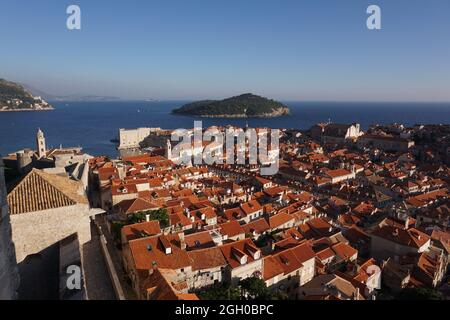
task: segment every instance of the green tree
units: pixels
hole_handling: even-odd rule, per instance
[[[235,286],[227,285],[220,285],[222,286],[217,286],[201,291],[197,294],[200,299],[203,300],[240,300],[241,298],[241,293],[239,288]]]
[[[129,215],[126,221],[114,221],[111,223],[112,227],[112,232],[116,240],[120,240],[121,236],[121,230],[124,226],[132,224],[141,223],[146,221],[146,216],[149,215],[150,220],[160,221],[159,222],[161,228],[165,228],[169,226],[169,217],[166,209],[160,209],[154,210],[149,211],[139,212]]]
[[[146,221],[146,216],[148,215],[150,220],[153,221],[151,220],[159,221],[160,225],[161,228],[165,228],[169,226],[169,217],[166,209],[159,209],[157,210],[152,210],[135,213],[129,216],[127,220],[127,224],[132,224],[144,222]]]
[[[265,283],[262,279],[255,277],[251,277],[243,280],[239,283],[244,297],[248,299],[263,300],[267,300],[271,299],[271,294]]]
[[[137,212],[139,213],[135,213],[129,216],[128,216],[127,220],[127,224],[132,224],[144,222],[146,221],[146,213],[144,212]]]
[[[111,224],[111,230],[113,235],[115,239],[115,240],[119,240],[121,237],[121,231],[124,226],[128,224],[127,223],[122,221],[113,221]]]
[[[267,245],[270,241],[274,241],[276,240],[274,235],[275,235],[276,232],[274,231],[275,232],[270,232],[263,235],[259,237],[259,239],[255,241],[255,245],[260,248],[261,248]]]
[[[406,288],[399,292],[399,293],[396,298],[399,300],[444,300],[442,293],[435,289],[427,288]]]
[[[216,100],[211,100],[199,101],[187,104],[179,108],[172,111],[174,113],[197,115],[238,115],[257,116],[283,110],[288,113],[288,107],[279,102],[252,94],[249,93],[218,101]]]
[[[142,212],[144,218],[144,222],[145,220],[146,215],[149,215],[149,219],[159,221],[161,229],[162,228],[167,228],[169,225],[169,216],[166,209],[162,208],[162,209],[148,211]]]

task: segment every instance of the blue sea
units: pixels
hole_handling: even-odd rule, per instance
[[[187,102],[181,101],[149,102],[142,101],[122,101],[118,102],[54,102],[55,110],[43,112],[24,112],[0,113],[0,154],[4,155],[23,148],[35,148],[35,133],[39,127],[44,131],[48,147],[71,146],[82,146],[85,152],[94,155],[102,155],[117,156],[114,143],[110,140],[117,137],[119,128],[158,127],[171,129],[182,128],[192,128],[195,119],[191,117],[171,114],[171,110],[182,105]],[[214,125],[224,125],[228,124],[242,126],[248,121],[250,127],[265,126],[273,128],[290,128],[307,129],[316,123],[330,120],[337,123],[347,123],[358,122],[365,128],[374,123],[387,124],[396,122],[408,125],[450,123],[450,103],[362,103],[352,102],[348,103],[340,102],[283,102],[291,108],[291,115],[279,118],[265,119],[202,119],[204,127]]]

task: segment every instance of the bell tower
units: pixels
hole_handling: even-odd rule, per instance
[[[171,143],[169,139],[167,139],[166,144],[166,158],[170,160],[172,159],[172,147]]]
[[[39,159],[40,159],[46,156],[46,147],[44,134],[40,128],[39,128],[37,133],[36,135],[37,151]]]

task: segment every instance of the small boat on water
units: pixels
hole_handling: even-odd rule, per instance
[[[121,143],[120,142],[119,138],[116,137],[116,138],[111,139],[110,142],[117,144]]]

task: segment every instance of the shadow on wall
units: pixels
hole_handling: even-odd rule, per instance
[[[21,281],[18,292],[18,300],[83,300],[87,299],[98,300],[112,300],[116,299],[108,272],[100,247],[99,237],[91,223],[91,229],[92,237],[81,249],[77,233],[73,234],[58,242],[35,254],[28,255],[23,261],[18,264],[19,273]],[[68,288],[68,282],[73,285],[75,272],[68,270],[73,267],[79,267],[80,272],[80,289],[76,288]]]
[[[18,292],[18,300],[82,300],[84,288],[82,275],[80,271],[80,289],[75,288],[68,290],[66,284],[68,278],[74,273],[68,274],[66,271],[69,266],[77,266],[81,271],[81,263],[80,248],[77,234],[75,233],[35,254],[28,255],[23,261],[18,264],[19,273],[21,281]]]
[[[56,243],[38,253],[27,256],[23,261],[18,264],[20,279],[20,284],[18,292],[18,296],[19,300],[59,300],[59,243]]]

